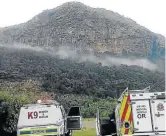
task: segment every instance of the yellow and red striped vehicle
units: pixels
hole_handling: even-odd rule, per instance
[[[129,90],[128,88],[124,90],[124,91],[121,95],[118,100],[118,104],[116,106],[114,112],[113,110],[114,115],[110,118],[100,118],[99,115],[99,111],[98,111],[96,119],[96,130],[97,136],[110,136],[112,135],[119,136],[161,136],[166,135],[165,117],[165,113],[166,101],[165,92],[150,92],[150,87],[148,87],[142,90]],[[116,127],[113,126],[115,125]]]
[[[133,127],[132,118],[131,105],[129,104],[130,102],[130,94],[125,90],[123,94],[122,92],[122,94],[118,101],[119,103],[116,107],[115,113],[116,123],[117,130],[117,134],[122,135],[130,134],[131,136]]]

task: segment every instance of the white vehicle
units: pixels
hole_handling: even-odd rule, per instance
[[[166,101],[165,96],[165,92],[149,92],[150,88],[151,87],[148,87],[142,90],[128,90],[128,88],[123,92],[121,96],[118,100],[118,104],[117,104],[114,112],[115,116],[115,118],[113,118],[107,119],[107,125],[111,125],[108,122],[109,119],[111,123],[115,122],[116,128],[116,133],[114,134],[107,131],[109,134],[107,135],[113,135],[122,136],[126,135],[137,136],[157,136],[166,135],[165,114]],[[97,121],[96,126],[100,126],[102,125],[100,120],[98,116],[96,120]],[[101,134],[101,130],[99,128],[97,131],[97,135],[102,136]],[[112,129],[112,126],[109,128]],[[97,127],[100,128],[102,127]]]
[[[61,105],[55,101],[48,101],[43,102],[39,100],[37,104],[33,104],[25,105],[22,107],[21,108],[18,121],[17,128],[17,136],[72,136],[72,130],[77,130],[81,129],[81,122],[82,120],[80,114],[80,108],[78,107],[71,107],[67,116],[64,109],[62,105]]]

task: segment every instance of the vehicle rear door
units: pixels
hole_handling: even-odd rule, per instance
[[[72,130],[80,130],[82,127],[82,117],[80,111],[80,107],[76,106],[72,107],[71,107],[67,116],[67,129]]]
[[[152,132],[153,128],[152,127],[152,121],[151,117],[150,104],[150,100],[146,99],[148,100],[133,100],[132,103],[132,113],[133,117],[134,133],[141,133]]]

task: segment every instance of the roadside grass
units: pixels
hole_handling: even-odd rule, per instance
[[[95,118],[84,118],[83,121],[83,128],[80,130],[73,131],[73,136],[96,136],[95,122]]]
[[[95,121],[95,118],[83,118],[83,121]]]
[[[83,128],[82,130],[73,131],[73,136],[96,136],[96,131],[93,127],[93,129],[87,129]]]

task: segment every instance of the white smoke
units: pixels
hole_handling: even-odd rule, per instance
[[[28,50],[40,52],[45,52],[55,57],[58,57],[62,59],[71,59],[80,62],[89,61],[95,63],[101,63],[103,67],[104,66],[114,66],[112,65],[120,66],[121,64],[131,66],[136,65],[134,66],[138,66],[149,69],[149,70],[153,71],[158,69],[158,66],[155,64],[154,64],[146,59],[138,59],[124,58],[108,56],[106,57],[100,57],[96,56],[92,53],[78,53],[79,49],[74,49],[67,46],[62,46],[58,48],[50,47],[33,47],[29,45],[19,44],[16,44],[12,45],[4,45],[6,46],[1,45],[1,47],[5,47],[11,49],[24,50]]]
[[[61,58],[65,59],[65,58],[67,59],[68,58],[79,61],[80,62],[88,61],[96,63],[100,63],[104,66],[111,66],[113,65],[120,66],[121,64],[131,66],[136,65],[134,66],[139,66],[145,68],[146,68],[153,71],[158,69],[158,66],[155,64],[154,64],[146,59],[136,59],[124,58],[108,56],[103,58],[102,57],[98,57],[91,53],[87,54],[81,54],[77,53],[78,50],[76,49],[74,50],[68,47],[60,47],[58,51],[56,52],[56,56],[57,55]]]

